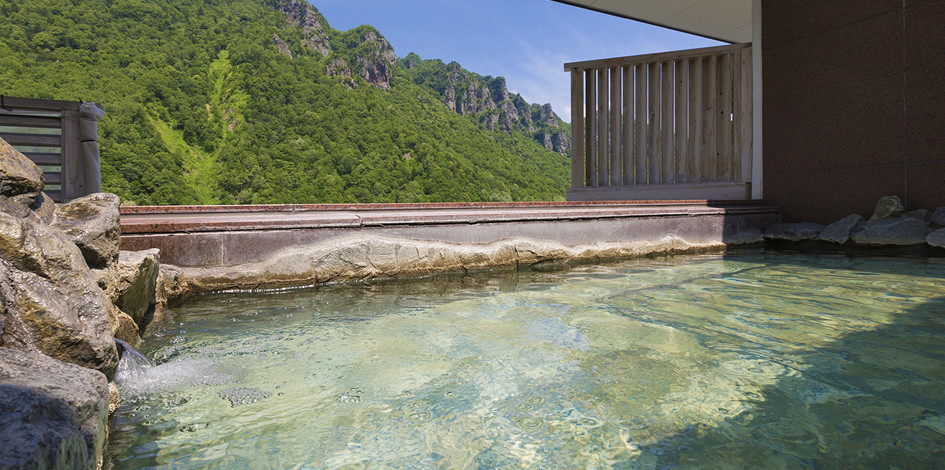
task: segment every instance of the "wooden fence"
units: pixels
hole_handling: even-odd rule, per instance
[[[746,200],[751,198],[752,111],[752,82],[751,43],[727,46],[564,64],[572,79],[572,187],[568,192],[568,200],[653,200],[678,199]]]
[[[56,202],[63,202],[100,191],[100,168],[96,121],[104,115],[102,107],[96,103],[72,101],[47,100],[1,96],[0,101],[0,137],[19,150],[37,164],[44,171],[46,182],[44,192]]]

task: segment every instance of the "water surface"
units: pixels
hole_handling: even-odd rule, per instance
[[[123,404],[116,413],[107,456],[114,468],[816,468],[935,468],[945,460],[945,265],[923,260],[811,256],[753,252],[738,255],[683,257],[574,268],[566,271],[498,273],[347,285],[277,294],[206,296],[174,309],[168,322],[147,337],[143,352],[160,364],[123,383]]]

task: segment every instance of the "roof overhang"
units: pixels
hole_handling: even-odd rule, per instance
[[[740,43],[752,41],[752,0],[552,0],[557,2],[589,9],[609,14],[727,42]]]

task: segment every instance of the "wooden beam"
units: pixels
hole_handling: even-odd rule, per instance
[[[611,67],[629,65],[636,65],[642,63],[681,59],[722,53],[749,47],[752,43],[742,43],[740,44],[728,45],[686,50],[631,56],[574,62],[564,64],[564,70],[568,71],[580,69],[588,69],[606,67]]]
[[[27,109],[38,110],[61,111],[65,110],[72,111],[79,111],[81,101],[70,101],[43,99],[25,98],[17,97],[3,96],[0,99],[0,108],[7,109]]]
[[[585,187],[597,186],[596,175],[596,170],[598,157],[597,150],[598,128],[599,127],[596,115],[597,88],[596,83],[597,71],[591,70],[587,72],[585,81],[586,95],[585,107],[586,131],[587,138],[585,142],[586,176],[586,182]]]

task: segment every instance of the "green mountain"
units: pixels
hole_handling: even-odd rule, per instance
[[[125,203],[148,204],[488,201],[564,199],[569,169],[566,127],[548,107],[532,105],[505,90],[504,81],[467,72],[456,64],[420,60],[415,54],[398,61],[390,44],[370,25],[347,31],[335,31],[315,8],[300,0],[0,0],[0,69],[0,93],[12,96],[97,101],[107,110],[99,126],[104,190],[119,194]]]

